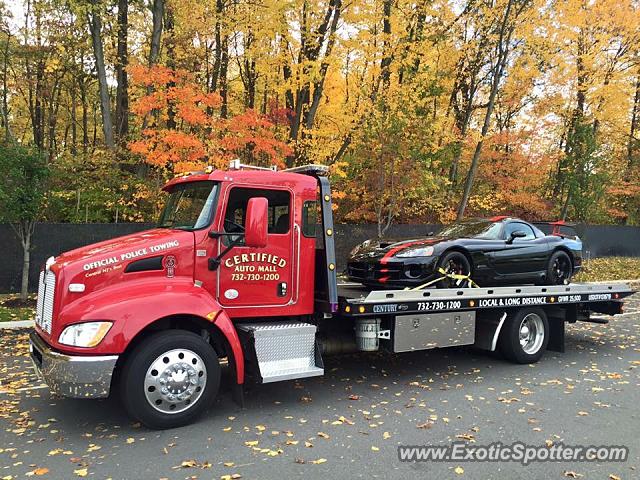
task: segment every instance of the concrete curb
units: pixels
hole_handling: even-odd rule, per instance
[[[33,327],[35,323],[34,320],[25,320],[23,321],[16,321],[0,322],[0,329],[25,328],[28,328]]]

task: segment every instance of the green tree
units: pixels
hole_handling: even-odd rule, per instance
[[[0,169],[3,173],[3,181],[0,185],[0,220],[11,224],[20,240],[23,250],[23,266],[20,298],[24,301],[27,297],[29,274],[31,243],[34,227],[42,212],[44,205],[47,181],[49,171],[45,156],[37,150],[17,145],[0,145]]]

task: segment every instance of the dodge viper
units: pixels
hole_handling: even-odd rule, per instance
[[[446,226],[436,235],[418,239],[397,241],[377,240],[368,240],[354,248],[349,255],[347,274],[350,279],[373,287],[398,288],[423,286],[440,278],[433,286],[451,288],[469,285],[463,279],[444,276],[441,272],[468,276],[479,286],[491,286],[530,283],[552,285],[567,284],[582,265],[582,242],[578,237],[560,234],[556,228],[553,235],[546,235],[536,226],[517,218],[503,217],[494,217],[489,219],[472,219]]]

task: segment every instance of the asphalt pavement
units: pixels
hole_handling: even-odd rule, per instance
[[[51,395],[33,374],[28,356],[27,329],[0,330],[0,479],[44,478],[143,479],[266,479],[303,477],[310,479],[365,478],[550,479],[577,478],[610,480],[640,478],[640,354],[640,295],[629,300],[625,314],[614,318],[607,326],[582,323],[568,326],[565,354],[549,352],[535,365],[513,365],[497,357],[468,348],[445,349],[396,355],[364,354],[325,358],[325,377],[263,385],[251,385],[247,390],[245,409],[240,409],[224,391],[204,416],[191,426],[165,431],[151,431],[129,420],[115,397],[103,401],[62,399]],[[456,440],[473,446],[520,441],[532,445],[624,445],[630,448],[630,459],[621,463],[548,462],[524,466],[515,462],[399,462],[398,445],[449,445]]]

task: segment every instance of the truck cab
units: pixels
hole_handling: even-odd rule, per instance
[[[73,250],[49,259],[40,276],[35,332],[31,336],[31,352],[39,371],[54,391],[65,396],[97,398],[108,396],[113,383],[129,373],[125,367],[137,344],[147,344],[147,339],[170,329],[192,334],[201,343],[211,345],[210,358],[230,358],[238,386],[244,383],[245,361],[238,321],[298,320],[312,316],[317,308],[330,309],[329,298],[316,299],[317,289],[316,225],[320,190],[324,195],[325,211],[331,212],[328,182],[317,179],[327,168],[314,166],[291,172],[243,166],[236,162],[226,171],[209,169],[176,177],[162,188],[168,195],[156,228]],[[335,262],[321,262],[325,284],[330,276],[335,285]],[[322,372],[314,364],[297,373]],[[184,369],[178,370],[164,380],[182,378]],[[199,354],[198,364],[204,365],[204,354]],[[188,387],[181,395],[188,401]],[[332,306],[337,306],[334,287]],[[316,342],[308,335],[312,350]],[[154,425],[154,419],[143,417],[148,423]],[[181,415],[172,415],[170,425]],[[216,374],[209,384],[218,382]],[[168,408],[179,408],[174,402]]]
[[[305,175],[267,170],[234,170],[177,177],[163,188],[170,194],[158,227],[188,231],[193,235],[193,245],[187,249],[194,257],[191,276],[233,319],[247,317],[258,316],[307,315],[314,311],[313,284],[316,259],[308,253],[315,251],[315,220],[317,183],[314,178]],[[254,245],[244,237],[247,229],[266,229],[264,244]],[[250,206],[265,211],[247,221]]]

